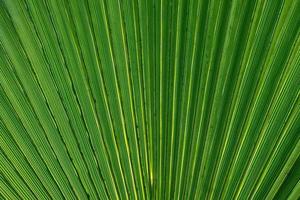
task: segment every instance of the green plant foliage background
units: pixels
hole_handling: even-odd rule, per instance
[[[221,199],[284,199],[297,200],[300,195],[300,0],[0,0],[0,200],[87,199],[156,199],[160,200]]]

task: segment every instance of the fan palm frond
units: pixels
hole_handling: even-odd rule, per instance
[[[295,0],[114,0],[0,0],[0,199],[102,199],[248,199],[300,199],[300,1]]]

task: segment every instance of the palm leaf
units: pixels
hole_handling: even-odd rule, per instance
[[[232,199],[300,199],[300,1],[294,0],[143,0],[0,0],[0,199]]]

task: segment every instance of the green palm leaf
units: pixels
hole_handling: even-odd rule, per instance
[[[0,199],[113,199],[300,199],[300,1],[294,0],[76,0],[0,0]]]

